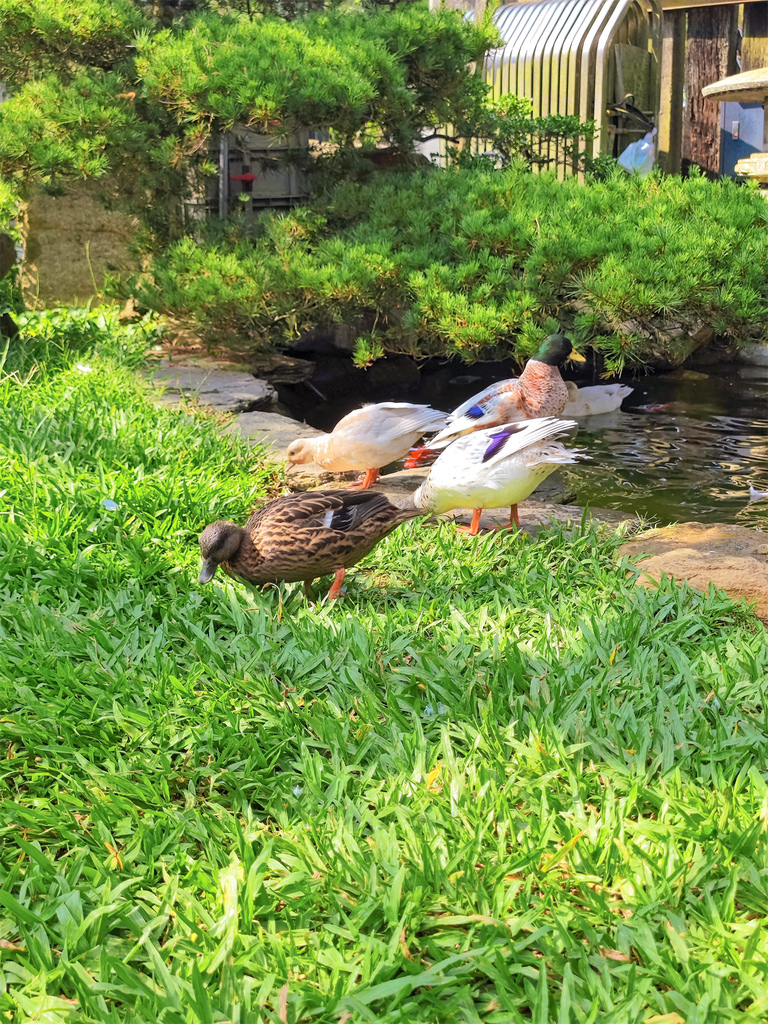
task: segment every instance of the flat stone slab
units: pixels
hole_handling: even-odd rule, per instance
[[[756,603],[755,615],[768,625],[768,535],[760,531],[740,526],[689,522],[645,532],[621,546],[620,554],[632,556],[650,555],[636,564],[641,574],[637,582],[643,586],[657,586],[662,574],[706,592],[711,582],[733,598]]]
[[[362,478],[363,474],[359,472],[332,473],[312,463],[307,464],[288,467],[286,474],[287,482],[293,491],[306,491],[323,487],[344,486],[349,482]],[[418,488],[430,470],[426,467],[422,469],[402,470],[382,475],[374,486],[376,490],[382,491],[393,498],[403,499]],[[575,493],[573,488],[567,484],[559,473],[555,472],[537,488],[534,493],[539,501],[562,504],[573,500]],[[305,433],[297,436],[309,436]]]
[[[257,409],[269,408],[276,401],[277,395],[272,385],[247,373],[192,365],[172,364],[163,361],[164,365],[150,372],[149,379],[166,389],[165,404],[173,404],[184,399],[195,398],[199,403],[219,412],[242,413]]]
[[[273,412],[255,411],[239,414],[224,431],[228,433],[239,433],[243,438],[274,447],[276,456],[282,459],[289,444],[301,437],[310,437],[318,435],[322,432],[286,416]]]
[[[768,366],[768,344],[760,341],[752,341],[742,346],[737,353],[737,359],[741,362],[753,366]]]
[[[310,380],[315,371],[315,364],[310,361],[286,356],[280,353],[264,353],[252,357],[249,361],[249,368],[255,376],[270,383],[296,384]]]
[[[586,510],[582,507],[529,499],[518,504],[518,513],[521,523],[520,531],[534,536],[543,528],[550,527],[553,522],[569,525],[579,525]],[[613,510],[590,507],[587,511],[587,519],[596,521],[615,530],[621,528],[629,532],[637,527],[639,521],[633,516]],[[509,508],[504,509],[486,510],[481,514],[480,527],[483,531],[492,530],[500,526],[507,526],[509,522]],[[449,518],[458,524],[470,525],[473,514],[472,509],[459,508],[439,518]]]

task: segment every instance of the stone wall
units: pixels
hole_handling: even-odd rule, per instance
[[[104,286],[105,274],[124,274],[138,268],[129,250],[129,245],[136,232],[137,220],[121,213],[105,209],[96,198],[94,184],[87,182],[73,184],[62,196],[53,196],[39,192],[30,197],[22,212],[22,232],[24,239],[24,257],[21,270],[22,287],[25,304],[31,308],[82,304],[100,294]]]

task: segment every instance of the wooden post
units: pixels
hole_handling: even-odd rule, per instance
[[[663,13],[662,24],[661,79],[658,148],[658,161],[661,169],[668,173],[679,173],[681,169],[683,119],[683,94],[685,79],[685,52],[686,10],[670,10]]]
[[[683,139],[683,155],[713,177],[720,173],[721,145],[721,110],[719,102],[702,98],[701,91],[703,87],[737,72],[736,55],[738,24],[738,6],[734,4],[695,8],[688,11],[688,38],[686,68],[686,104]]]
[[[749,71],[768,66],[768,2],[760,0],[760,2],[748,3],[744,5],[744,14],[743,35],[741,53],[741,71]]]

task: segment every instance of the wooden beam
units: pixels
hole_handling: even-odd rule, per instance
[[[720,102],[702,97],[702,88],[737,72],[736,53],[738,34],[738,8],[733,5],[719,5],[715,7],[694,9],[688,12],[688,34],[685,85],[687,99],[684,120],[682,156],[712,176],[719,175],[721,152],[721,111]]]
[[[749,71],[768,66],[768,2],[760,1],[746,5],[744,12],[743,36],[741,50],[741,71]]]
[[[724,6],[732,5],[739,6],[742,2],[751,7],[753,3],[763,2],[760,0],[663,0],[662,5],[662,11],[673,10],[686,10],[703,7]]]
[[[681,167],[683,119],[683,98],[685,74],[686,11],[671,11],[663,13],[662,22],[661,76],[658,146],[658,161],[661,169],[668,173],[680,173]]]

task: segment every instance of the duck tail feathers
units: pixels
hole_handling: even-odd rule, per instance
[[[526,466],[531,467],[543,464],[552,464],[563,465],[574,464],[580,459],[588,459],[592,457],[586,454],[586,449],[567,448],[559,442],[554,442],[535,455],[531,459],[526,461]]]

